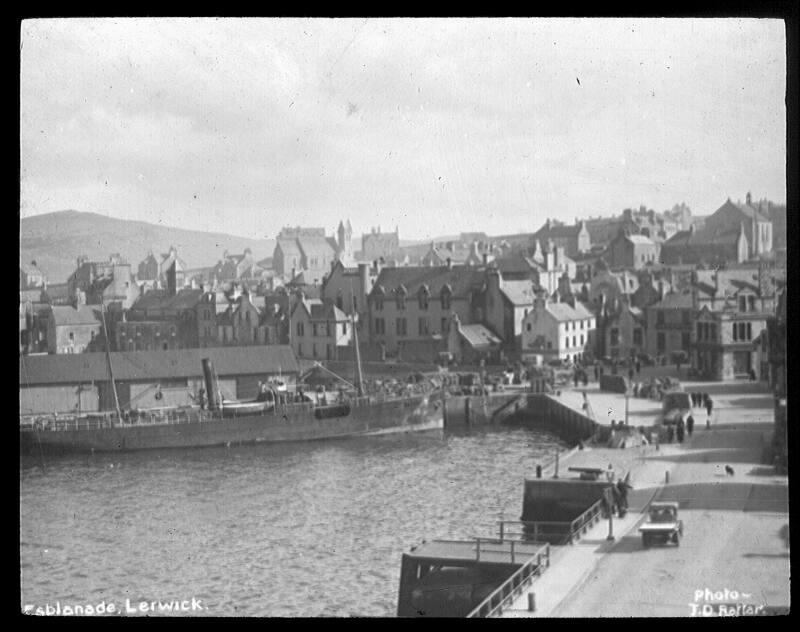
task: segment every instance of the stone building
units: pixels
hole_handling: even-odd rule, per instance
[[[567,303],[551,301],[544,292],[540,292],[534,301],[533,308],[524,319],[521,340],[522,345],[521,352],[523,357],[534,361],[539,364],[557,360],[571,362],[579,362],[585,359],[586,353],[592,351],[596,322],[595,316],[581,302],[575,302],[574,306]]]
[[[542,227],[533,235],[533,239],[545,243],[551,241],[555,246],[564,248],[565,254],[570,257],[587,252],[591,249],[592,241],[590,234],[584,221],[578,221],[573,225],[568,225],[549,219],[548,219]]]
[[[370,233],[362,234],[362,240],[361,259],[369,261],[374,261],[382,259],[387,260],[395,258],[400,254],[399,226],[394,232],[388,233],[382,233],[379,227],[371,229]]]

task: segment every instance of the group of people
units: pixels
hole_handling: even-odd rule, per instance
[[[707,392],[690,392],[690,399],[693,407],[704,407],[707,411],[707,427],[710,426],[710,422],[713,410],[713,401]]]
[[[690,438],[692,436],[695,422],[693,417],[690,413],[685,422],[682,417],[679,417],[677,422],[674,426],[671,424],[667,426],[667,442],[671,444],[674,439],[677,439],[678,443],[683,443],[684,439],[687,434]]]

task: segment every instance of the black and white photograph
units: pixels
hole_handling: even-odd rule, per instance
[[[207,618],[735,618],[790,614],[789,437],[787,422],[787,218],[790,135],[787,78],[792,72],[790,22],[777,15],[724,17],[246,17],[39,17],[19,20],[19,542],[21,614],[40,617]]]

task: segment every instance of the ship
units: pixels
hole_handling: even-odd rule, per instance
[[[365,393],[355,321],[353,318],[356,371],[356,383],[330,397],[325,393],[311,397],[298,387],[293,393],[279,379],[261,383],[256,399],[251,401],[234,401],[223,398],[211,360],[203,357],[202,364],[205,391],[200,391],[198,404],[142,410],[121,410],[116,390],[110,353],[106,350],[107,366],[115,402],[115,410],[83,414],[52,414],[20,417],[20,450],[22,454],[115,452],[175,448],[225,446],[258,443],[307,441],[437,429],[444,426],[444,392],[431,389],[426,392],[393,394],[385,393]]]

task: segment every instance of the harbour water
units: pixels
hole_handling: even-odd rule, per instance
[[[23,460],[20,470],[20,542],[22,605],[116,603],[117,610],[142,601],[200,600],[203,608],[192,613],[219,616],[391,616],[395,615],[401,554],[424,539],[494,535],[501,509],[506,519],[519,519],[523,477],[529,477],[563,445],[552,434],[520,429],[487,429],[454,434],[438,432],[295,444],[65,457]]]

